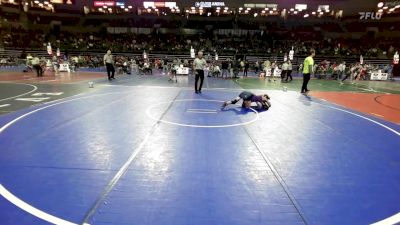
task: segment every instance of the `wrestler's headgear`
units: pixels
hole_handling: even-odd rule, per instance
[[[267,100],[266,101],[262,101],[262,103],[261,103],[263,108],[266,110],[267,110],[271,107],[271,103]]]

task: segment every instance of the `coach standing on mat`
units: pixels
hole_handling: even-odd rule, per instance
[[[310,55],[304,60],[303,73],[303,84],[301,89],[301,93],[306,93],[310,91],[307,87],[308,83],[310,79],[311,73],[313,73],[314,62],[313,58],[315,55],[315,50],[313,49],[310,50]]]
[[[203,52],[201,51],[198,52],[198,57],[195,59],[193,64],[195,72],[195,93],[201,93],[201,91],[204,79],[204,70],[206,66],[207,62],[206,61],[203,57]],[[198,88],[198,81],[200,78],[200,85]]]
[[[115,70],[113,65],[114,63],[113,55],[111,55],[111,50],[108,50],[106,54],[104,56],[104,65],[106,66],[108,78],[109,80],[114,79]]]

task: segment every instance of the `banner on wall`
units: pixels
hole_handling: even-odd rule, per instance
[[[275,68],[274,71],[274,77],[280,77],[282,72],[282,70],[278,68]]]
[[[195,2],[195,7],[211,8],[212,7],[223,7],[225,6],[225,2]]]
[[[222,35],[231,35],[242,36],[250,34],[253,35],[256,33],[260,33],[260,31],[256,30],[249,30],[233,29],[219,29],[218,31],[217,29],[217,34]]]
[[[188,75],[189,73],[189,68],[187,67],[178,67],[177,70],[177,75]]]
[[[277,68],[275,70],[274,68],[273,76],[276,77],[280,77],[281,75],[281,71],[282,73],[281,69]],[[270,77],[271,75],[271,71],[273,70],[269,69],[266,69],[265,73],[266,75],[266,77]]]
[[[60,63],[59,71],[62,72],[69,72],[70,71],[69,64],[67,63],[62,63],[61,65]]]
[[[110,33],[116,34],[123,33],[127,33],[144,34],[151,34],[152,30],[151,28],[137,28],[119,27],[107,27],[107,32]]]
[[[61,4],[75,4],[75,0],[50,0],[50,3]]]
[[[170,2],[156,1],[158,2],[150,1],[144,1],[143,3],[143,7],[146,8],[154,8],[152,7],[161,8],[172,8],[177,7],[177,6],[176,2]]]
[[[94,1],[94,5],[95,7],[110,6],[114,6],[115,4],[115,2],[113,1]]]
[[[107,32],[110,33],[126,33],[145,34],[152,34],[150,33],[154,30],[151,28],[146,28],[128,27],[107,27]],[[178,29],[162,28],[158,28],[158,32],[163,34],[168,33],[183,34],[188,35],[192,35],[197,34],[202,32],[202,30],[194,29]]]
[[[370,75],[370,80],[387,80],[388,78],[388,73],[382,73],[382,70],[377,70],[379,71],[372,71]]]

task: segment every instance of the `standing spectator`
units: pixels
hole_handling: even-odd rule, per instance
[[[29,70],[32,71],[32,62],[33,58],[29,53],[26,58],[26,69],[23,71],[26,72],[24,71],[28,72]]]
[[[276,81],[275,78],[274,73],[278,66],[276,61],[273,61],[271,64],[271,73],[268,81],[271,81],[272,78],[274,82]]]
[[[271,73],[271,64],[269,60],[268,59],[263,63],[263,67],[265,68],[263,68],[265,73],[265,77],[269,76],[268,75],[268,72]],[[270,77],[269,80],[270,82]]]
[[[131,71],[128,70],[128,65],[129,65],[127,60],[124,60],[122,64],[122,69],[123,73],[125,73],[129,75],[131,74]]]
[[[166,60],[162,59],[160,60],[160,64],[162,71],[162,75],[165,75],[165,73],[167,70],[167,65]]]
[[[290,60],[288,60],[288,63],[286,75],[286,82],[288,82],[288,78],[290,77],[290,81],[294,80],[293,79],[291,74],[292,72],[292,65]]]
[[[257,61],[255,62],[255,66],[254,70],[255,68],[255,73],[257,74],[259,70],[260,64],[259,65],[259,61],[257,58]]]
[[[37,76],[38,77],[42,77],[43,75],[43,68],[42,70],[41,63],[39,57],[35,56],[36,57],[33,57],[32,61],[32,65],[35,70],[36,70]]]
[[[143,67],[144,67],[144,71],[145,75],[146,73],[150,73],[151,76],[152,74],[152,68],[149,60],[147,58],[144,62]]]
[[[207,62],[206,61],[203,57],[203,52],[201,51],[198,52],[198,57],[195,59],[193,64],[194,64],[195,76],[195,92],[196,94],[201,93],[201,91],[204,79],[204,70],[206,66]],[[200,85],[198,88],[198,82],[200,78]]]
[[[234,59],[232,63],[233,73],[233,78],[238,78],[238,76],[240,69],[240,59]]]
[[[212,62],[208,69],[208,76],[206,77],[211,77],[212,73],[213,74],[214,69],[214,65]]]
[[[139,72],[138,65],[137,65],[135,60],[133,59],[131,59],[131,64],[130,62],[131,69],[131,73],[138,74]]]
[[[111,50],[108,50],[106,54],[104,56],[103,60],[107,70],[108,79],[111,80],[111,79],[115,79],[114,76],[115,72],[114,65],[113,66],[114,62],[113,55],[111,54]]]
[[[224,74],[228,74],[229,72],[228,73],[228,68],[229,64],[228,66],[228,61],[226,60],[222,62],[222,78],[224,78]],[[227,78],[227,75],[226,76]]]
[[[386,71],[388,74],[388,80],[393,80],[393,65],[388,65],[387,71]]]
[[[73,72],[77,72],[77,71],[79,67],[79,60],[78,56],[74,56],[73,58],[72,56],[72,63],[73,61],[72,69],[73,67]]]
[[[240,69],[243,73],[243,77],[244,76],[245,64],[244,60],[242,59],[239,64],[240,65]]]
[[[303,64],[300,64],[298,67],[297,73],[299,74],[302,73],[303,69]]]
[[[288,63],[286,60],[282,65],[281,78],[281,83],[284,79],[286,75],[287,76],[288,67]],[[287,77],[286,80],[287,82]]]
[[[220,73],[221,75],[221,70],[218,64],[215,64],[213,67],[213,76],[219,77]]]
[[[231,60],[229,57],[228,62],[229,79],[230,77],[231,79],[234,75],[234,60]]]
[[[307,86],[310,79],[311,74],[313,73],[314,63],[313,57],[315,56],[315,50],[311,48],[309,56],[304,60],[303,73],[303,84],[301,89],[301,93],[305,93],[310,91]]]
[[[245,62],[244,69],[244,77],[247,77],[248,75],[248,70],[250,66],[249,62],[250,61],[246,60],[245,60],[244,64]]]
[[[339,67],[338,69],[339,73],[338,76],[338,80],[339,80],[345,75],[346,65],[344,61],[337,67]]]
[[[264,63],[264,70],[267,71],[265,70],[271,69],[271,62],[267,59]]]

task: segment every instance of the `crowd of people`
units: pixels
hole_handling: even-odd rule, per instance
[[[72,72],[76,72],[81,68],[104,68],[106,65],[107,71],[119,74],[148,75],[152,75],[154,70],[158,74],[169,75],[171,80],[176,76],[178,68],[189,68],[193,73],[195,65],[194,59],[165,57],[166,58],[147,58],[136,56],[113,55],[111,59],[106,62],[102,55],[76,55],[68,58],[64,57],[46,57],[31,56],[29,53],[26,60],[26,70],[36,70],[38,76],[41,76],[46,69],[56,71],[61,63],[67,63]],[[268,81],[272,81],[291,82],[293,78],[292,74],[297,75],[304,73],[304,67],[303,63],[293,65],[290,59],[278,62],[276,59],[272,58],[264,60],[258,59],[250,60],[243,56],[237,56],[216,60],[215,58],[206,56],[203,61],[207,62],[202,66],[205,76],[227,79],[233,78],[246,77],[249,75],[268,79]],[[312,69],[315,77],[319,79],[332,79],[344,81],[349,78],[352,80],[368,80],[368,72],[381,70],[384,73],[392,74],[393,65],[387,64],[381,65],[353,63],[347,63],[344,61],[333,61],[323,60],[314,64]],[[110,81],[114,76],[109,73]]]
[[[306,55],[309,49],[314,48],[318,56],[336,56],[340,57],[357,56],[362,55],[366,57],[391,58],[399,46],[398,41],[381,38],[374,38],[366,36],[359,40],[338,38],[336,39],[324,37],[317,33],[313,32],[275,32],[269,31],[239,36],[227,34],[206,33],[193,35],[171,34],[164,34],[158,33],[156,29],[150,34],[135,34],[131,33],[119,34],[113,34],[105,32],[97,33],[76,33],[62,32],[55,37],[51,32],[47,33],[40,30],[27,30],[20,27],[6,29],[0,29],[1,41],[0,46],[7,49],[44,50],[49,42],[54,47],[66,52],[73,51],[87,52],[94,51],[105,51],[110,48],[115,52],[141,53],[145,50],[153,53],[176,54],[187,54],[192,47],[196,49],[202,49],[206,52],[217,52],[220,54],[233,54],[238,51],[245,54],[254,55],[283,54],[293,48],[296,55]]]
[[[223,59],[215,60],[215,55],[206,54],[204,58],[208,61],[207,68],[207,76],[221,77],[226,78],[243,76],[247,77],[249,72],[261,77],[269,77],[273,74],[276,67],[285,79],[286,82],[292,80],[291,72],[298,73],[302,70],[302,65],[300,61],[294,62],[290,60],[278,61],[276,56],[265,60],[258,58],[247,59],[246,55],[223,57]],[[134,68],[135,73],[152,74],[153,69],[161,69],[165,74],[167,70],[174,72],[180,66],[191,68],[193,61],[188,57],[178,58],[166,55],[164,58],[143,58],[142,54],[135,56],[131,54],[118,54],[114,56],[114,65],[118,68],[117,72],[123,72],[128,73]],[[69,63],[73,71],[77,70],[82,67],[89,68],[99,68],[104,66],[103,57],[101,53],[81,54],[74,53],[69,55],[63,53],[61,57],[49,56],[44,57],[37,55],[44,65],[50,62],[59,64],[62,62]],[[317,78],[332,79],[336,79],[342,76],[351,68],[353,64],[346,63],[340,58],[332,61],[326,60],[322,60],[314,65]],[[26,63],[26,53],[22,53],[20,57],[12,56],[0,56],[0,67],[17,66]],[[391,73],[393,65],[387,64],[377,65],[373,64],[363,64],[364,69],[369,71],[376,70],[380,70],[384,72]],[[363,78],[366,76],[359,76]]]

